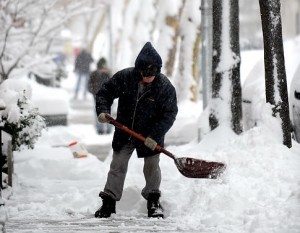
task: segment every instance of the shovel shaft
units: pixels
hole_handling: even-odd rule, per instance
[[[136,138],[143,142],[147,139],[143,136],[139,134],[134,131],[123,125],[117,121],[107,113],[106,112],[105,116],[107,120],[108,120],[110,124],[112,124],[125,132],[126,132]],[[156,151],[163,153],[171,158],[175,160],[175,156],[170,152],[165,149],[159,145],[158,144],[155,148]]]
[[[204,160],[195,159],[186,157],[176,158],[176,156],[162,147],[158,145],[155,148],[156,151],[161,152],[168,156],[174,160],[176,166],[181,174],[189,178],[203,178],[214,179],[218,177],[226,168],[225,164],[216,162],[208,162]],[[133,136],[134,137],[143,142],[147,139],[146,138],[118,122],[107,113],[106,112],[105,116],[109,123]]]

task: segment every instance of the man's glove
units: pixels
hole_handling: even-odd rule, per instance
[[[107,123],[108,121],[109,120],[105,117],[105,113],[100,113],[98,117],[98,121],[102,123]]]
[[[157,145],[157,142],[151,138],[149,137],[148,136],[145,140],[144,144],[149,148],[154,151]]]

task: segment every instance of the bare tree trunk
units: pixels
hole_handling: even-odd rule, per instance
[[[108,12],[102,10],[99,14],[99,9],[96,11],[94,11],[84,15],[85,23],[85,31],[83,39],[83,42],[90,54],[91,53],[93,52],[94,43],[97,36],[101,30],[101,29],[106,18]],[[89,4],[91,8],[96,8],[97,6],[97,2],[96,0],[92,0]]]
[[[113,54],[118,54],[121,46],[122,37],[122,33],[118,33],[118,35],[114,35],[114,39],[112,43],[113,50]],[[125,20],[126,11],[128,10],[128,5],[129,7],[130,0],[124,0],[122,14],[120,17],[124,20]],[[116,55],[114,58],[115,59],[117,59]],[[112,69],[115,67],[111,67]],[[113,62],[117,63],[114,61],[113,61]]]
[[[212,100],[218,99],[220,98],[219,93],[221,88],[222,82],[222,77],[221,73],[217,73],[216,70],[218,65],[220,61],[221,47],[222,25],[222,5],[220,1],[218,0],[213,0],[213,51],[215,51],[215,54],[213,55],[212,68]],[[216,107],[218,107],[211,106],[209,119],[209,123],[212,130],[218,127],[219,125],[219,120],[216,111]]]
[[[282,28],[280,12],[280,0],[259,0],[260,6],[264,45],[265,78],[266,92],[266,101],[272,105],[273,105],[273,116],[280,118],[282,122],[283,140],[283,144],[290,148],[292,145],[291,141],[290,128],[289,105],[287,87],[283,45],[282,36]]]
[[[106,12],[102,14],[101,18],[98,22],[96,27],[92,35],[92,37],[89,43],[89,49],[88,49],[90,53],[92,53],[94,46],[95,41],[102,28],[106,18],[109,17],[108,14],[110,12]]]
[[[210,126],[212,130],[214,129],[222,123],[226,123],[226,121],[230,121],[229,123],[234,132],[238,134],[242,132],[242,126],[241,122],[242,118],[241,90],[240,77],[240,56],[239,43],[238,0],[229,0],[225,1],[217,0],[213,0],[213,51],[215,51],[213,58],[213,63],[212,94],[212,101],[209,119]],[[228,59],[230,55],[233,61],[229,64],[223,65],[220,64],[225,63],[224,59]],[[222,17],[225,13],[228,17]],[[228,19],[229,18],[229,22],[223,22]],[[223,60],[220,59],[223,54]],[[225,31],[229,29],[229,33]]]
[[[182,0],[182,5],[179,10],[179,12],[177,16],[167,16],[166,19],[166,24],[172,28],[173,28],[174,32],[173,41],[173,45],[169,52],[168,59],[166,62],[166,73],[168,77],[172,77],[173,72],[174,68],[175,58],[176,56],[178,38],[180,34],[180,21],[182,14],[186,1],[187,0]]]
[[[242,93],[240,77],[240,66],[241,62],[240,57],[239,31],[239,0],[231,0],[230,3],[230,40],[230,45],[233,53],[234,53],[238,60],[236,64],[232,69],[231,81],[232,85],[231,109],[232,117],[232,127],[234,131],[239,134],[243,131],[242,128]]]
[[[194,45],[193,52],[193,68],[192,66],[193,72],[193,77],[195,81],[196,85],[194,85],[191,87],[192,95],[193,93],[192,99],[193,101],[197,101],[199,98],[199,90],[198,92],[199,80],[198,78],[199,74],[199,53],[201,37],[200,31],[199,33],[198,31]]]

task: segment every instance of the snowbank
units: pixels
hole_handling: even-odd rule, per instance
[[[206,136],[200,143],[193,142],[182,146],[171,146],[166,148],[178,156],[186,156],[209,160],[225,162],[227,166],[225,173],[218,179],[214,180],[196,179],[189,179],[182,176],[178,171],[172,160],[165,155],[161,154],[162,184],[162,204],[165,209],[166,216],[179,231],[218,232],[234,232],[238,233],[247,232],[299,232],[300,224],[298,220],[300,216],[300,178],[300,145],[294,142],[293,148],[289,149],[281,144],[281,138],[277,131],[276,126],[261,125],[238,136],[226,127],[220,127]],[[24,151],[15,153],[15,169],[17,176],[14,189],[14,196],[8,201],[9,219],[30,219],[42,216],[51,219],[74,219],[82,217],[91,216],[101,203],[97,193],[104,187],[111,158],[110,155],[103,163],[90,153],[88,158],[74,159],[68,147],[54,148],[47,145],[48,139],[40,142],[34,151]],[[123,216],[146,216],[146,203],[140,194],[144,184],[144,179],[142,173],[143,160],[137,159],[134,153],[130,162],[122,200],[117,203],[117,214],[112,218],[119,218]]]

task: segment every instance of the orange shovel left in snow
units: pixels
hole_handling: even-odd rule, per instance
[[[183,157],[178,158],[173,154],[162,147],[157,145],[155,149],[156,151],[161,152],[173,159],[177,168],[181,174],[189,178],[198,178],[215,179],[219,177],[223,172],[226,168],[225,164],[219,162],[215,162],[196,159],[195,158]],[[105,116],[109,123],[117,127],[138,139],[143,142],[145,141],[145,137],[137,133],[118,122],[108,114],[106,112]]]
[[[73,142],[68,145],[68,146],[71,150],[74,158],[86,158],[88,153],[85,147],[81,144],[76,141]]]

